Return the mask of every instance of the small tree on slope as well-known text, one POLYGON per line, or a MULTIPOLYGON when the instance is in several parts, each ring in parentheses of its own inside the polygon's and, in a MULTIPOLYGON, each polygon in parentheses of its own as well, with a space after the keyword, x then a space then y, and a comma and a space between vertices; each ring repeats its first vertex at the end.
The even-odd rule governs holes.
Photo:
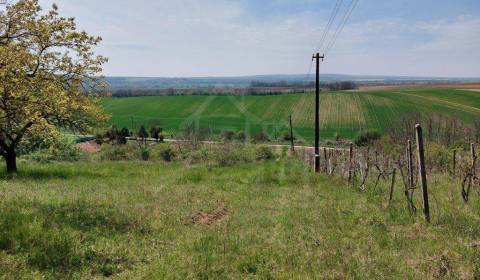
POLYGON ((106 62, 106 58, 94 55, 93 49, 102 39, 98 37, 93 37, 84 32, 78 32, 73 18, 59 17, 56 4, 47 12, 43 13, 37 0, 19 0, 7 6, 5 11, 0 12, 0 155, 6 160, 7 172, 17 172, 16 159, 19 143, 26 140, 35 131, 54 131, 62 128, 77 131, 85 131, 107 118, 93 94, 103 88, 101 79, 96 76, 102 71, 102 65, 106 62))

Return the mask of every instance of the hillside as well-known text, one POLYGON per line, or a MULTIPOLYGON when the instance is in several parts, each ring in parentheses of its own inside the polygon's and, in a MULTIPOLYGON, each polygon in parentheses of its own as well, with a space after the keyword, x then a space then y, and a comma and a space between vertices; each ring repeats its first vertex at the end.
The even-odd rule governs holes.
MULTIPOLYGON (((431 279, 440 277, 474 279, 480 275, 478 244, 480 232, 479 199, 465 205, 461 200, 457 183, 447 176, 438 177, 440 183, 435 184, 432 202, 432 224, 426 226, 421 215, 410 215, 399 180, 392 201, 387 208, 389 183, 383 183, 375 189, 370 184, 367 192, 361 192, 338 180, 315 175, 302 163, 290 160, 237 164, 232 167, 208 167, 203 164, 186 166, 182 163, 108 162, 88 162, 43 164, 25 163, 17 179, 0 181, 1 204, 0 231, 0 255, 0 276, 7 279, 87 279, 109 277, 116 279, 289 279, 339 278, 344 279, 431 279)), ((421 207, 420 199, 415 199, 417 207, 421 207)))
MULTIPOLYGON (((294 94, 290 95, 262 96, 179 96, 116 98, 106 98, 102 100, 104 107, 112 116, 111 123, 121 127, 138 127, 142 124, 148 125, 153 120, 169 131, 174 131, 191 122, 219 131, 224 130, 245 131, 251 134, 264 130, 274 138, 275 132, 279 134, 287 130, 288 116, 292 115, 296 134, 307 140, 311 140, 313 135, 314 115, 314 94, 294 94)), ((480 92, 468 90, 448 89, 408 88, 402 89, 396 88, 377 91, 355 92, 331 92, 321 93, 321 117, 322 137, 331 138, 336 132, 345 137, 354 137, 360 130, 369 129, 385 131, 400 117, 420 113, 427 115, 435 113, 445 116, 454 116, 468 123, 480 117, 480 92)))

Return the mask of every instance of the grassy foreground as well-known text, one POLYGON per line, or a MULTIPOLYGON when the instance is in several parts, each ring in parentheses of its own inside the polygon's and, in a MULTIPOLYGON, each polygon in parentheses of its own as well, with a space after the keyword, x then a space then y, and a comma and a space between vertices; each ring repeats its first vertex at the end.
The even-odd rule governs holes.
POLYGON ((431 179, 432 209, 432 225, 426 225, 419 214, 409 215, 399 184, 396 190, 393 204, 387 207, 387 185, 362 193, 337 180, 314 175, 299 161, 284 159, 278 161, 252 163, 229 167, 188 166, 183 163, 106 162, 56 163, 42 165, 23 163, 18 178, 0 180, 0 278, 12 279, 29 278, 90 278, 111 276, 121 279, 213 279, 217 278, 300 279, 325 278, 390 278, 403 279, 443 277, 471 279, 480 276, 480 199, 475 195, 467 206, 460 199, 458 187, 446 178, 431 179))
MULTIPOLYGON (((196 123, 203 127, 209 127, 216 131, 229 130, 238 131, 242 130, 251 135, 261 131, 268 133, 272 139, 288 131, 288 116, 292 115, 295 134, 306 140, 312 140, 314 135, 314 122, 315 110, 314 93, 310 94, 294 94, 263 96, 168 96, 117 98, 105 98, 102 102, 105 110, 112 115, 112 123, 120 127, 139 128, 142 124, 147 125, 152 121, 158 121, 162 127, 170 131, 174 131, 189 123, 196 123)), ((333 138, 336 133, 345 138, 352 138, 363 129, 374 129, 385 133, 400 117, 420 113, 425 115, 438 114, 445 116, 455 117, 468 123, 480 117, 480 92, 456 89, 426 88, 396 88, 369 92, 324 92, 321 96, 321 110, 320 114, 322 138, 333 138)))

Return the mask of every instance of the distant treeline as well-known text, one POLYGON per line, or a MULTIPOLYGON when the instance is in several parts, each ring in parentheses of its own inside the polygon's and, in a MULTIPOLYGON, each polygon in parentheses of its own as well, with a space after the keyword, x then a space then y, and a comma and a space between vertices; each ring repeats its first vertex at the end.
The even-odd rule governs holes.
POLYGON ((107 96, 120 97, 150 96, 170 96, 193 95, 199 95, 203 96, 212 95, 222 96, 237 95, 270 95, 293 94, 304 93, 312 91, 308 89, 296 88, 197 88, 195 89, 122 89, 113 91, 113 92, 107 96))
MULTIPOLYGON (((258 81, 254 81, 250 84, 252 88, 273 88, 277 87, 290 88, 299 88, 312 89, 316 87, 316 82, 296 82, 284 81, 272 82, 258 81)), ((357 88, 357 83, 350 81, 337 81, 335 82, 320 82, 320 88, 325 89, 332 91, 341 90, 352 90, 357 88)))
MULTIPOLYGON (((315 87, 315 83, 295 82, 280 81, 278 82, 266 82, 254 81, 249 87, 239 88, 226 87, 228 88, 211 87, 187 88, 150 89, 117 89, 106 96, 121 97, 150 96, 165 96, 188 95, 270 95, 293 94, 297 94, 311 92, 315 87)), ((347 90, 356 89, 357 85, 353 82, 329 82, 320 84, 322 90, 336 91, 337 90, 347 90)))

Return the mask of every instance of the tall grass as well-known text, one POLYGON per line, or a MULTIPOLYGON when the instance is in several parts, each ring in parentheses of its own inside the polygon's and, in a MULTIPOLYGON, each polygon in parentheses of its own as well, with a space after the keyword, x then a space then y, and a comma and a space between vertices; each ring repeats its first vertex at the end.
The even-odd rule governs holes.
POLYGON ((460 200, 458 185, 441 174, 430 177, 432 224, 425 224, 421 215, 412 215, 409 211, 400 185, 396 186, 393 203, 388 205, 388 182, 384 182, 376 188, 361 192, 346 185, 342 180, 315 175, 302 163, 293 159, 282 158, 275 160, 220 165, 186 161, 169 163, 133 161, 113 162, 109 161, 93 162, 37 164, 22 161, 19 176, 0 180, 0 277, 13 279, 32 278, 75 278, 114 277, 127 279, 218 278, 302 279, 325 278, 471 278, 479 277, 480 198, 475 195, 467 205, 460 200))

